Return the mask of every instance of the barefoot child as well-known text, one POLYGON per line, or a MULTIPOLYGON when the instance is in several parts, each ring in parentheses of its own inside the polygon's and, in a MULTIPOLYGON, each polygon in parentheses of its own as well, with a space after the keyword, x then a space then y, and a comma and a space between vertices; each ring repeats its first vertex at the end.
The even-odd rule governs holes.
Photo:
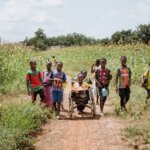
POLYGON ((37 70, 36 67, 37 64, 35 60, 30 60, 30 69, 27 74, 26 77, 26 83, 28 94, 29 95, 33 96, 32 97, 32 102, 33 104, 36 100, 37 94, 39 94, 41 99, 41 102, 44 102, 45 98, 45 97, 42 84, 42 77, 40 71, 37 70))
POLYGON ((52 84, 49 80, 50 77, 52 72, 51 68, 52 66, 52 62, 48 60, 47 61, 46 66, 47 70, 45 70, 42 72, 43 82, 44 87, 43 90, 44 88, 45 98, 45 102, 48 107, 52 108, 53 104, 52 99, 51 90, 52 84))
POLYGON ((50 81, 54 82, 52 84, 52 91, 53 105, 56 113, 56 117, 57 115, 59 119, 60 110, 61 100, 62 102, 63 96, 63 83, 67 82, 66 81, 66 74, 62 71, 63 65, 63 63, 61 62, 57 62, 57 69, 54 71, 52 73, 50 77, 50 81))
POLYGON ((127 58, 126 56, 122 56, 120 62, 121 62, 121 66, 118 70, 117 68, 116 79, 116 90, 118 93, 120 97, 121 112, 125 111, 124 110, 126 111, 126 105, 130 97, 130 93, 131 79, 131 71, 129 67, 127 67, 126 62, 127 62, 127 58))
POLYGON ((106 101, 107 97, 109 93, 109 91, 108 87, 110 82, 112 78, 111 71, 107 68, 106 67, 106 59, 104 58, 101 59, 101 64, 99 65, 101 65, 100 69, 97 70, 95 74, 96 85, 99 90, 100 100, 100 116, 103 116, 104 115, 103 111, 104 105, 106 101))

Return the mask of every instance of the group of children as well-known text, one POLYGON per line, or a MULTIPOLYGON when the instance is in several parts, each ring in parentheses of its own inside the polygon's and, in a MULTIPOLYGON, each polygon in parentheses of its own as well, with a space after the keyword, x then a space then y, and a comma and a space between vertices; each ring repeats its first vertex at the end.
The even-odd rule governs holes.
MULTIPOLYGON (((48 60, 46 64, 47 69, 42 72, 38 71, 36 68, 37 64, 35 60, 30 60, 30 69, 27 74, 26 77, 26 81, 28 93, 30 95, 32 95, 32 102, 34 103, 38 93, 40 96, 42 104, 43 103, 52 108, 54 108, 55 111, 57 116, 59 116, 61 103, 63 99, 63 83, 65 83, 67 79, 66 80, 66 75, 62 70, 63 66, 63 62, 56 62, 56 70, 53 71, 51 70, 52 66, 52 62, 48 60)), ((109 94, 109 85, 112 78, 111 70, 106 67, 107 63, 106 57, 101 59, 97 59, 95 63, 91 67, 91 73, 94 73, 93 91, 97 105, 100 100, 100 116, 104 115, 103 109, 107 98, 109 94)), ((126 105, 130 98, 130 94, 131 78, 132 73, 130 69, 127 65, 127 58, 126 56, 122 56, 120 60, 121 66, 117 69, 116 73, 115 80, 116 91, 120 97, 121 114, 123 111, 127 111, 126 106, 126 105)), ((88 71, 84 70, 79 73, 79 75, 72 80, 72 84, 73 88, 77 88, 84 87, 88 88, 89 87, 87 83, 92 82, 88 80, 87 81, 86 75, 87 77, 87 72, 88 71)), ((147 83, 150 83, 150 75, 149 70, 144 73, 142 86, 146 89, 148 94, 147 98, 150 98, 150 85, 147 83)))
POLYGON ((52 71, 52 62, 48 60, 47 59, 46 66, 47 69, 42 72, 41 72, 36 69, 37 63, 35 60, 30 60, 30 69, 27 74, 26 77, 26 82, 28 94, 32 96, 32 102, 34 103, 36 100, 37 94, 39 94, 41 99, 41 103, 42 103, 47 106, 54 109, 56 113, 56 116, 60 117, 59 116, 61 103, 63 99, 63 83, 65 83, 67 79, 66 78, 66 74, 62 71, 63 65, 63 63, 61 62, 57 62, 56 65, 56 70, 52 71))
MULTIPOLYGON (((95 95, 96 102, 97 104, 100 97, 100 116, 102 116, 104 115, 103 111, 104 105, 109 94, 109 85, 112 78, 111 70, 107 68, 106 69, 107 60, 104 58, 100 59, 97 59, 95 63, 91 67, 91 73, 95 73, 95 77, 93 91, 94 95, 95 95)), ((126 105, 130 97, 130 93, 131 77, 131 71, 129 67, 127 67, 126 62, 127 64, 127 60, 126 56, 122 56, 120 60, 121 66, 121 67, 117 69, 115 82, 116 88, 116 92, 119 94, 120 98, 121 113, 123 113, 123 111, 126 111, 126 105)))

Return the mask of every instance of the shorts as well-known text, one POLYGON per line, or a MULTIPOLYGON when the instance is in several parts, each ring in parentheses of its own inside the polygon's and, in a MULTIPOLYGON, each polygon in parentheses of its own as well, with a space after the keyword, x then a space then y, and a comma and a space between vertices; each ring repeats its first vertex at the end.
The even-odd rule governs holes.
POLYGON ((32 93, 32 101, 35 102, 38 94, 40 95, 41 101, 44 101, 45 99, 45 95, 43 89, 40 89, 40 90, 33 92, 32 93))
POLYGON ((119 88, 118 93, 120 97, 129 97, 131 92, 129 87, 125 87, 127 88, 119 88))
POLYGON ((63 91, 52 91, 52 96, 53 102, 60 102, 60 104, 63 98, 63 91))

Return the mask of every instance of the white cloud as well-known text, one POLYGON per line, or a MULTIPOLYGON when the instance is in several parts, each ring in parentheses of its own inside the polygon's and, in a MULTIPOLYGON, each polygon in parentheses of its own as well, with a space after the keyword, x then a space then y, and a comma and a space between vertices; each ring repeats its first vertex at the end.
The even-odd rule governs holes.
POLYGON ((56 30, 60 28, 59 24, 64 21, 62 19, 51 16, 49 10, 50 8, 59 6, 63 6, 64 0, 32 0, 28 1, 24 0, 6 0, 8 1, 4 2, 3 8, 0 8, 0 36, 8 38, 9 36, 13 37, 14 34, 14 36, 13 40, 20 40, 19 39, 20 37, 27 36, 24 34, 28 33, 32 33, 40 27, 44 27, 48 29, 48 26, 50 29, 48 30, 52 30, 54 28, 56 30), (18 35, 22 33, 24 35, 18 35), (16 34, 17 35, 19 36, 17 38, 16 34), (24 31, 27 30, 27 32, 24 31))
POLYGON ((150 14, 149 16, 150 12, 150 1, 148 0, 139 0, 136 6, 134 6, 136 7, 132 9, 128 15, 129 19, 132 19, 140 23, 144 22, 147 23, 150 21, 150 14))

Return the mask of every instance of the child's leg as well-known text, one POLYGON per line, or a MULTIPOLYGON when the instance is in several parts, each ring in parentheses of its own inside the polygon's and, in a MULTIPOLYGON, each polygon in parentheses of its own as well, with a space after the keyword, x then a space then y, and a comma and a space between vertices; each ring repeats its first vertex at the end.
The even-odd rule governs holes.
POLYGON ((104 105, 107 98, 108 97, 103 97, 102 94, 102 88, 99 89, 100 101, 100 109, 102 113, 103 111, 104 105))
POLYGON ((93 93, 95 101, 96 99, 96 104, 98 104, 99 96, 99 90, 94 84, 93 89, 93 93))
POLYGON ((61 114, 60 113, 60 108, 63 97, 63 91, 58 91, 57 94, 57 104, 56 102, 57 115, 61 114))
POLYGON ((99 100, 99 95, 97 95, 96 100, 97 105, 99 100))
POLYGON ((57 110, 57 114, 55 115, 59 115, 60 114, 60 110, 61 102, 57 102, 56 105, 57 110))
POLYGON ((125 94, 124 89, 119 89, 120 102, 121 110, 122 112, 124 110, 125 106, 125 94))
POLYGON ((100 100, 100 109, 102 113, 103 111, 103 110, 106 100, 107 97, 101 97, 100 100))
POLYGON ((53 102, 53 106, 55 111, 57 111, 56 102, 53 102))
POLYGON ((40 94, 41 102, 44 103, 45 101, 45 95, 43 89, 40 89, 38 92, 39 96, 40 94))
POLYGON ((130 90, 131 89, 127 88, 125 90, 125 105, 126 105, 130 98, 130 90))
POLYGON ((62 97, 61 103, 62 111, 64 109, 63 102, 64 98, 64 94, 62 97))
POLYGON ((51 88, 53 87, 50 87, 50 106, 52 109, 53 105, 53 101, 51 88))
POLYGON ((31 96, 32 98, 32 102, 33 104, 36 100, 37 94, 37 92, 32 92, 31 96))
POLYGON ((56 103, 57 101, 57 92, 56 91, 52 91, 52 92, 53 105, 54 111, 57 111, 56 103))

